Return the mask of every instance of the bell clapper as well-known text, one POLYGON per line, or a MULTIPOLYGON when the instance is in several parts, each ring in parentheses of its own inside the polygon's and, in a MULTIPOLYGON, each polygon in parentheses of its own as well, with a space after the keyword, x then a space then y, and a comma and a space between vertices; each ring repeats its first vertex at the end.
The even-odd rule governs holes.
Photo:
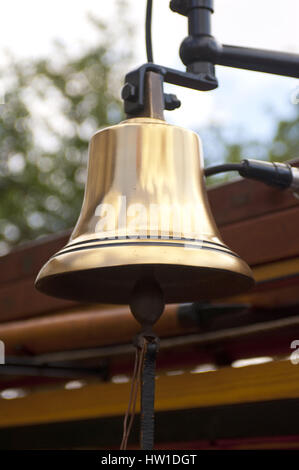
POLYGON ((143 329, 150 329, 162 315, 165 306, 163 293, 159 284, 152 276, 148 275, 141 278, 136 283, 131 294, 130 309, 135 318, 141 325, 143 329))

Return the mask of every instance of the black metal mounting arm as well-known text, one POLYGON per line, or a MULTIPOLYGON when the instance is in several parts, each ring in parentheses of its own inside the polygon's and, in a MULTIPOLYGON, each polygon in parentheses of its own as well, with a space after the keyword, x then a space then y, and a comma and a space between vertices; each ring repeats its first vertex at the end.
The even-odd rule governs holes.
MULTIPOLYGON (((151 71, 160 74, 164 82, 198 90, 206 91, 211 90, 217 87, 218 83, 215 77, 211 76, 206 73, 194 74, 180 71, 151 63, 147 63, 128 73, 125 78, 125 84, 122 90, 122 98, 124 101, 126 115, 135 115, 144 108, 145 98, 144 89, 146 73, 151 71)), ((170 110, 176 109, 180 106, 180 102, 175 95, 169 94, 164 94, 165 109, 170 110)))
MULTIPOLYGON (((125 106, 125 112, 130 116, 137 115, 144 106, 144 86, 146 72, 151 71, 160 74, 165 82, 197 90, 208 91, 217 88, 218 82, 215 73, 215 65, 220 65, 249 70, 281 75, 290 77, 299 78, 299 54, 226 45, 221 45, 213 36, 211 30, 211 17, 214 11, 213 0, 171 0, 170 5, 171 10, 188 17, 188 28, 189 34, 183 41, 180 48, 180 56, 188 71, 184 72, 151 63, 144 64, 139 68, 127 74, 125 80, 125 85, 122 92, 122 96, 125 106)), ((164 94, 165 109, 172 110, 180 106, 180 102, 175 95, 164 94)))
POLYGON ((214 11, 213 0, 171 0, 170 7, 173 11, 188 17, 189 34, 182 43, 180 49, 180 56, 188 71, 195 73, 202 72, 206 70, 213 70, 214 65, 221 65, 250 70, 299 78, 299 55, 288 53, 275 51, 225 45, 219 44, 212 35, 211 28, 211 17, 214 11))

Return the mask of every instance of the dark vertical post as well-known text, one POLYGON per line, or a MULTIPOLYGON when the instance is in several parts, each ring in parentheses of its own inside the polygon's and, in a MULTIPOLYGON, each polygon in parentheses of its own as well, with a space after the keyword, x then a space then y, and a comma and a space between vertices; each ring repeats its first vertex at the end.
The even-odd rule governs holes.
POLYGON ((189 9, 188 14, 188 31, 190 36, 211 36, 211 16, 213 12, 213 7, 212 2, 198 2, 198 5, 195 1, 195 5, 189 9))
POLYGON ((180 48, 180 56, 183 62, 187 66, 187 71, 196 74, 205 74, 214 78, 215 75, 214 64, 206 55, 205 51, 208 49, 213 49, 217 48, 216 42, 212 35, 211 28, 211 18, 214 10, 213 4, 213 0, 172 0, 169 7, 174 11, 184 15, 188 17, 188 31, 189 35, 184 40, 180 48))
POLYGON ((148 117, 164 120, 164 106, 163 83, 163 79, 161 75, 155 72, 150 71, 146 73, 145 82, 145 106, 142 115, 148 117))
POLYGON ((156 363, 157 343, 154 342, 147 343, 142 374, 141 391, 141 419, 140 442, 142 450, 152 450, 154 446, 154 413, 155 391, 155 373, 156 363))
POLYGON ((146 117, 159 119, 164 120, 164 105, 163 82, 163 77, 158 73, 152 71, 148 71, 145 76, 144 87, 144 108, 140 110, 135 112, 134 115, 128 115, 128 117, 146 117))

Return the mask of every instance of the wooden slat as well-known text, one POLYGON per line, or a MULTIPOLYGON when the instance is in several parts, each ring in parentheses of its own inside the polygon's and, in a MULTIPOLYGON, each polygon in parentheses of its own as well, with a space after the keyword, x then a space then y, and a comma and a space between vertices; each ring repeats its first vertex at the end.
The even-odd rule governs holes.
POLYGON ((299 283, 297 278, 296 283, 285 284, 285 283, 275 285, 273 284, 269 290, 254 290, 249 293, 245 293, 237 297, 231 298, 228 300, 232 301, 245 303, 249 303, 253 305, 257 308, 268 308, 269 310, 273 308, 283 308, 287 306, 291 306, 298 305, 299 291, 299 283))
POLYGON ((297 258, 293 258, 267 263, 253 267, 254 275, 255 279, 257 283, 266 283, 264 282, 277 279, 295 277, 299 276, 299 257, 295 257, 297 258))
MULTIPOLYGON (((285 190, 281 190, 267 186, 262 183, 246 179, 239 179, 234 181, 214 187, 208 189, 208 195, 213 214, 218 226, 226 226, 240 221, 258 217, 275 212, 279 212, 292 207, 298 206, 299 202, 294 196, 291 191, 285 190)), ((299 167, 299 159, 295 159, 290 162, 292 166, 299 167)))
POLYGON ((236 181, 217 186, 208 190, 208 195, 212 211, 218 226, 222 227, 242 221, 281 211, 298 206, 299 202, 294 196, 291 191, 274 188, 269 187, 261 183, 249 180, 241 179, 236 181))
POLYGON ((1 286, 7 283, 30 277, 30 278, 35 277, 40 269, 48 260, 52 255, 58 251, 67 243, 70 233, 69 231, 60 233, 54 236, 48 236, 41 240, 38 240, 20 247, 14 251, 5 256, 0 257, 0 284, 1 286))
POLYGON ((251 265, 255 265, 265 263, 299 255, 299 204, 295 207, 284 211, 271 214, 261 217, 240 222, 222 228, 221 233, 225 242, 231 248, 251 265))
POLYGON ((34 286, 34 278, 29 278, 6 284, 0 288, 0 321, 11 321, 18 319, 41 315, 48 312, 64 309, 67 309, 80 304, 70 301, 47 296, 37 291, 34 286))
MULTIPOLYGON (((140 326, 131 313, 128 307, 105 305, 66 312, 58 312, 49 316, 15 322, 0 323, 0 338, 5 344, 6 355, 14 355, 23 350, 35 355, 56 351, 90 348, 110 345, 131 343, 132 339, 140 330, 140 326)), ((188 333, 192 328, 182 328, 179 323, 178 305, 168 305, 156 327, 156 333, 161 337, 178 335, 183 332, 188 333)))
MULTIPOLYGON (((221 405, 293 398, 299 398, 299 367, 293 365, 288 361, 279 361, 271 363, 236 369, 230 367, 202 374, 191 374, 187 372, 178 376, 160 376, 156 383, 156 411, 188 409, 221 405)), ((54 422, 122 415, 126 411, 129 395, 130 384, 101 383, 87 386, 76 390, 58 390, 32 393, 24 397, 13 400, 0 400, 0 427, 19 426, 39 423, 54 422)))

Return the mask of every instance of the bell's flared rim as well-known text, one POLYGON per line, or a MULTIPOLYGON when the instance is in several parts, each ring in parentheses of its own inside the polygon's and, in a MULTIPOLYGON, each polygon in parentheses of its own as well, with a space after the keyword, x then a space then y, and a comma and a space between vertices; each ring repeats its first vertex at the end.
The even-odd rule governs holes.
POLYGON ((82 244, 74 246, 68 245, 50 259, 40 272, 36 281, 36 286, 41 292, 58 297, 85 302, 95 302, 119 304, 129 304, 130 296, 135 284, 146 272, 156 279, 163 291, 166 303, 188 302, 209 300, 238 294, 247 290, 253 285, 252 273, 248 265, 237 255, 231 251, 224 245, 208 242, 197 243, 190 241, 184 243, 180 240, 119 240, 113 243, 82 244))

